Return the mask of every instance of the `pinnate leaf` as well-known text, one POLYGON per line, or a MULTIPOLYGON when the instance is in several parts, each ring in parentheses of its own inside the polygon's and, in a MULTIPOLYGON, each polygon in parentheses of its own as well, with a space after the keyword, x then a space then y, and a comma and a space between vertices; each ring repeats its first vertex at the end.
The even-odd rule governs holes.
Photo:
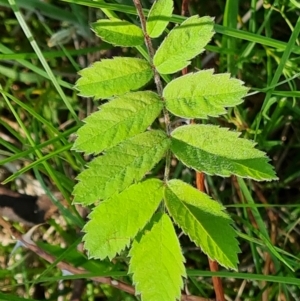
POLYGON ((164 88, 163 95, 166 102, 167 109, 175 115, 185 118, 207 118, 207 116, 211 116, 216 117, 227 112, 224 107, 232 107, 241 103, 243 98, 247 93, 248 89, 242 85, 244 83, 237 79, 230 78, 229 73, 213 75, 213 69, 206 70, 188 74, 172 81, 164 88))
POLYGON ((124 141, 118 145, 110 149, 103 155, 96 158, 88 164, 88 168, 78 175, 79 182, 75 185, 73 192, 74 196, 74 203, 81 203, 86 205, 91 204, 98 200, 104 200, 110 197, 114 194, 123 190, 133 183, 133 181, 138 181, 159 162, 169 148, 170 144, 170 140, 163 131, 155 130, 143 133, 124 141))
POLYGON ((162 199, 163 191, 163 183, 157 179, 151 179, 140 183, 131 185, 129 188, 107 200, 100 203, 92 212, 89 216, 90 220, 83 229, 86 233, 84 237, 85 247, 89 253, 89 257, 93 257, 102 259, 106 257, 112 258, 126 247, 130 242, 152 217, 162 199))
POLYGON ((100 107, 100 110, 92 114, 84 120, 86 124, 77 131, 78 137, 72 149, 83 151, 87 153, 99 153, 108 148, 116 145, 122 141, 146 130, 160 113, 163 107, 163 103, 157 94, 150 91, 143 92, 134 92, 123 95, 114 99, 100 107))
POLYGON ((134 240, 130 253, 131 259, 129 273, 133 273, 133 279, 136 288, 137 294, 141 294, 142 301, 155 301, 159 300, 170 301, 174 301, 180 298, 181 289, 183 285, 182 276, 186 276, 185 272, 184 261, 176 234, 172 223, 168 215, 164 214, 157 214, 152 220, 151 224, 147 226, 144 232, 134 240))
POLYGON ((217 261, 222 265, 228 268, 236 269, 238 261, 237 253, 240 251, 236 238, 236 234, 231 225, 231 218, 224 212, 224 208, 217 202, 213 200, 206 194, 179 180, 170 180, 165 189, 165 200, 167 208, 176 223, 202 250, 206 254, 213 260, 217 261))
POLYGON ((153 61, 154 64, 159 73, 164 74, 169 74, 174 73, 184 68, 190 64, 190 60, 204 51, 204 48, 211 39, 213 35, 213 19, 207 16, 199 18, 200 17, 196 15, 189 18, 180 25, 174 28, 165 39, 156 52, 153 61))
POLYGON ((131 46, 138 46, 144 43, 144 36, 141 28, 127 21, 116 19, 111 19, 109 20, 99 20, 91 25, 97 36, 98 36, 103 40, 111 44, 118 46, 130 47, 131 46))
POLYGON ((155 38, 160 36, 163 32, 168 24, 169 20, 172 15, 173 7, 173 0, 156 0, 153 4, 150 11, 147 19, 146 28, 148 34, 151 38, 155 38))
POLYGON ((232 175, 249 178, 257 180, 273 180, 277 179, 272 166, 268 163, 269 159, 266 157, 265 153, 254 148, 255 144, 249 140, 239 138, 240 133, 231 131, 226 128, 221 128, 217 126, 209 125, 188 125, 175 129, 172 133, 172 143, 171 148, 177 158, 181 160, 186 165, 193 168, 198 171, 213 175, 217 175, 225 177, 232 175))
POLYGON ((79 72, 81 76, 77 82, 75 87, 78 89, 81 96, 90 97, 94 97, 95 99, 104 98, 108 98, 115 95, 119 95, 130 91, 139 89, 149 82, 153 75, 151 66, 147 61, 137 58, 121 57, 117 57, 113 59, 104 59, 99 62, 94 63, 92 66, 84 69, 79 72))

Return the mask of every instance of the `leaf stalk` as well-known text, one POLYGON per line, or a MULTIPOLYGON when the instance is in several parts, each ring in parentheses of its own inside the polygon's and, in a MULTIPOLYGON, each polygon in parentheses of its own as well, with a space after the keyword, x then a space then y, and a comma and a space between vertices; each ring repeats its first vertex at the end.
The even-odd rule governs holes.
MULTIPOLYGON (((163 87, 162 82, 160 76, 153 63, 153 58, 155 53, 150 36, 148 34, 146 28, 146 20, 142 7, 140 0, 133 0, 133 2, 136 8, 139 18, 141 22, 141 26, 144 34, 145 42, 148 51, 149 57, 149 61, 152 67, 154 75, 154 79, 156 87, 158 94, 162 99, 162 101, 164 101, 163 96, 162 98, 163 92, 163 87)), ((166 159, 164 175, 164 181, 166 182, 169 180, 171 160, 171 153, 169 150, 166 155, 166 159)), ((165 126, 166 133, 169 137, 171 133, 171 128, 170 117, 168 112, 166 108, 164 106, 163 111, 165 126)))

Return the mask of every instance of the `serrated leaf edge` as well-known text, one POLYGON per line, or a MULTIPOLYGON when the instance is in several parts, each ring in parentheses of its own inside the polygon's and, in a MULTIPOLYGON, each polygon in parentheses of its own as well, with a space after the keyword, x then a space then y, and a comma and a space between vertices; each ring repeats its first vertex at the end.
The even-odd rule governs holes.
MULTIPOLYGON (((237 139, 241 139, 247 141, 252 144, 252 148, 261 153, 262 157, 260 157, 266 159, 266 163, 269 164, 275 176, 274 178, 269 178, 259 179, 249 176, 241 176, 237 174, 233 173, 226 174, 212 173, 207 172, 202 170, 199 170, 194 167, 190 165, 185 163, 182 159, 180 159, 172 149, 172 141, 175 140, 179 141, 188 145, 194 148, 198 148, 195 146, 191 144, 190 144, 183 140, 181 140, 172 136, 172 133, 176 132, 176 128, 171 134, 171 148, 171 149, 173 153, 179 161, 180 161, 186 166, 190 168, 199 172, 202 172, 208 175, 214 176, 214 175, 222 177, 229 177, 232 175, 234 175, 242 178, 249 179, 257 181, 264 181, 269 182, 280 179, 276 177, 275 170, 274 166, 268 163, 272 160, 268 157, 266 153, 254 147, 258 144, 254 141, 249 139, 242 138, 239 136, 243 133, 235 131, 232 131, 228 128, 212 125, 208 125, 211 126, 216 127, 222 130, 226 130, 231 133, 235 133, 237 139)), ((181 129, 187 126, 182 126, 177 129, 181 129)), ((199 149, 207 153, 209 153, 199 148, 197 149, 199 149)), ((244 167, 246 166, 242 165, 240 165, 244 167)), ((235 163, 238 161, 234 161, 235 163)))
MULTIPOLYGON (((203 250, 202 246, 197 243, 190 235, 176 220, 172 215, 167 206, 168 211, 173 220, 178 227, 182 230, 184 234, 188 236, 192 242, 194 242, 196 246, 200 247, 202 252, 206 255, 211 259, 217 261, 218 263, 226 268, 229 268, 234 270, 237 271, 237 268, 236 268, 232 266, 228 266, 221 262, 220 262, 215 258, 211 258, 208 253, 204 250, 203 250)), ((165 189, 169 189, 176 197, 184 206, 189 213, 192 218, 198 222, 196 223, 201 225, 201 228, 204 233, 205 232, 208 237, 212 236, 208 235, 206 230, 202 225, 200 221, 198 221, 190 211, 185 202, 179 199, 169 186, 166 186, 165 189)), ((232 227, 233 222, 229 215, 225 212, 225 207, 223 207, 220 203, 220 210, 228 216, 230 221, 228 224, 228 226, 232 227)), ((227 259, 229 263, 230 262, 231 262, 227 256, 227 254, 223 252, 224 251, 220 249, 227 259)), ((213 203, 214 200, 211 197, 206 194, 210 199, 213 203)), ((236 240, 237 235, 235 230, 233 229, 236 235, 234 236, 236 240)), ((215 241, 213 242, 217 245, 215 241)), ((238 263, 240 261, 237 261, 237 265, 238 263)))
MULTIPOLYGON (((152 217, 150 217, 150 219, 142 226, 137 228, 136 231, 135 235, 127 239, 127 242, 120 251, 116 252, 113 256, 109 256, 107 255, 103 257, 91 255, 89 250, 85 247, 86 245, 86 241, 87 231, 85 231, 86 225, 89 223, 86 223, 82 230, 85 233, 82 239, 84 243, 84 247, 87 251, 87 255, 89 259, 98 259, 102 260, 106 258, 107 257, 110 261, 130 246, 133 240, 139 233, 141 231, 146 227, 146 225, 150 223, 152 217)), ((135 183, 129 186, 122 191, 118 193, 116 193, 111 197, 103 201, 104 202, 112 201, 112 198, 122 193, 126 190, 130 188, 132 186, 137 184, 141 184, 142 182, 146 182, 147 180, 143 181, 141 181, 137 183, 135 183)), ((162 187, 161 189, 163 189, 163 182, 158 179, 148 179, 148 181, 154 180, 159 181, 162 187)), ((90 219, 89 221, 93 220, 92 219, 91 215, 94 211, 91 211, 88 216, 90 219)), ((157 209, 152 213, 154 214, 157 209)), ((162 198, 163 196, 163 190, 162 192, 162 198)))
MULTIPOLYGON (((121 191, 117 190, 116 190, 114 194, 107 198, 101 199, 103 201, 108 199, 115 195, 120 193, 122 192, 129 187, 135 182, 141 182, 141 179, 137 180, 136 175, 132 180, 131 184, 122 190, 121 191)), ((171 143, 170 139, 166 134, 164 138, 165 139, 161 139, 160 144, 160 146, 167 141, 168 141, 169 147, 165 150, 163 155, 161 157, 154 165, 158 163, 159 162, 170 147, 171 143)), ((89 203, 83 202, 76 202, 76 197, 79 193, 74 193, 74 188, 73 190, 73 194, 74 198, 73 203, 76 204, 82 204, 89 205, 94 203, 95 202, 99 201, 99 199, 95 200, 92 202, 87 202, 89 203)), ((145 154, 151 151, 153 151, 153 149, 157 149, 157 145, 156 145, 152 147, 154 148, 150 148, 145 151, 142 156, 134 157, 133 162, 136 160, 140 160, 141 157, 145 156, 145 154)), ((83 181, 79 178, 82 173, 88 169, 86 169, 76 177, 77 182, 76 186, 83 181)), ((152 130, 152 132, 159 132, 164 134, 166 133, 160 130, 152 130)), ((114 150, 112 149, 119 146, 117 145, 113 147, 108 150, 114 150)), ((126 172, 126 166, 122 169, 122 173, 125 169, 126 172)), ((138 135, 131 137, 129 140, 134 138, 138 135)), ((88 163, 87 168, 90 168, 90 166, 88 163)), ((98 155, 95 159, 100 158, 98 155)), ((120 143, 124 143, 126 141, 124 141, 120 143)), ((140 133, 139 135, 143 134, 144 133, 140 133)))

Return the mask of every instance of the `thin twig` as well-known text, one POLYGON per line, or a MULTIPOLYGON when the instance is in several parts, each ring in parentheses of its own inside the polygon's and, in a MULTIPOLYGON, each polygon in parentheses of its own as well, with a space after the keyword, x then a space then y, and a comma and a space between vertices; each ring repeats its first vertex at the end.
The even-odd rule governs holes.
MULTIPOLYGON (((160 76, 158 72, 153 64, 153 59, 155 51, 154 50, 151 39, 148 34, 146 28, 146 19, 141 5, 140 0, 133 0, 133 2, 135 6, 141 22, 141 26, 144 34, 145 43, 148 51, 149 57, 149 61, 153 70, 154 75, 154 79, 158 94, 162 99, 163 101, 162 93, 163 95, 163 87, 162 82, 160 76)), ((169 178, 170 170, 171 158, 171 154, 169 150, 166 155, 166 160, 164 176, 164 181, 167 182, 169 178)), ((171 127, 169 114, 165 107, 164 106, 163 111, 163 112, 166 130, 166 133, 169 137, 171 132, 171 127)))
MULTIPOLYGON (((220 277, 214 276, 212 278, 214 290, 215 291, 216 299, 218 301, 225 301, 225 299, 223 287, 222 282, 220 277)), ((198 190, 204 192, 205 192, 205 188, 204 181, 205 177, 203 173, 197 172, 196 173, 196 185, 198 190)), ((208 258, 209 263, 210 271, 215 272, 219 271, 218 270, 218 263, 215 261, 208 258)))
MULTIPOLYGON (((45 260, 50 263, 57 262, 57 258, 49 254, 43 250, 33 242, 23 237, 21 233, 10 225, 10 223, 5 220, 0 216, 0 225, 13 237, 21 242, 25 247, 33 252, 41 258, 45 260)), ((89 279, 99 283, 107 284, 132 295, 136 294, 134 287, 123 282, 119 280, 116 280, 110 277, 96 277, 98 276, 89 278, 89 279)), ((67 263, 60 261, 56 265, 59 269, 68 271, 75 275, 85 275, 90 273, 89 271, 82 269, 77 268, 67 263)), ((216 301, 216 300, 199 297, 191 295, 181 294, 181 301, 216 301)))
MULTIPOLYGON (((214 290, 216 295, 216 300, 219 301, 225 301, 224 291, 223 288, 222 281, 220 277, 213 276, 212 278, 214 290)), ((209 262, 210 271, 215 272, 217 272, 219 269, 218 263, 215 261, 208 258, 209 262)))
MULTIPOLYGON (((276 246, 278 223, 278 218, 274 211, 270 208, 266 208, 267 214, 269 218, 271 224, 270 231, 270 239, 272 243, 272 245, 276 246)), ((276 269, 274 269, 274 263, 271 256, 269 252, 264 252, 265 254, 265 262, 263 270, 263 275, 268 275, 274 273, 276 274, 276 269), (272 269, 273 266, 273 271, 272 269)), ((259 188, 257 184, 254 183, 254 189, 257 196, 260 201, 264 204, 268 204, 268 203, 267 199, 259 188)), ((262 301, 267 301, 269 296, 270 290, 270 288, 266 288, 263 292, 262 297, 262 301)), ((266 287, 267 284, 266 281, 262 281, 261 286, 262 287, 266 287)))

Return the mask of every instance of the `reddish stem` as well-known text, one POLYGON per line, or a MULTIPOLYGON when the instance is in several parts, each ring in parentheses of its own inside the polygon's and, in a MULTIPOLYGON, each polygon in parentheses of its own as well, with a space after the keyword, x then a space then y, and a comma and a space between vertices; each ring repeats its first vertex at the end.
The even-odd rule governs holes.
MULTIPOLYGON (((222 284, 221 278, 214 276, 212 278, 215 293, 217 301, 225 301, 224 292, 222 284)), ((204 185, 205 176, 204 174, 200 172, 196 172, 196 186, 199 191, 204 192, 205 192, 205 183, 204 185)), ((185 16, 188 14, 188 10, 189 0, 183 0, 182 2, 181 11, 181 15, 185 16)), ((218 270, 218 263, 208 258, 209 263, 210 271, 215 272, 219 271, 218 270)), ((188 73, 188 71, 187 67, 183 69, 182 70, 182 75, 184 75, 188 73)), ((191 120, 191 124, 195 124, 195 120, 191 120)))
POLYGON ((183 16, 187 16, 189 13, 188 8, 189 4, 189 0, 183 0, 182 2, 181 11, 181 15, 183 16))

